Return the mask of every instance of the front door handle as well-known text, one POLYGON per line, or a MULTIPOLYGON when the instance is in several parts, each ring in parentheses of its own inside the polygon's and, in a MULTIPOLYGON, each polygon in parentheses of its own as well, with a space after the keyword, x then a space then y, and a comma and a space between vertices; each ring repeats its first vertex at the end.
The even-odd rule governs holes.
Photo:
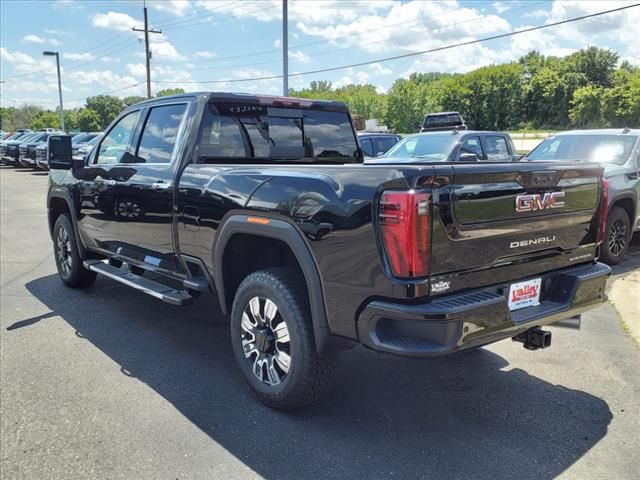
POLYGON ((171 185, 169 183, 161 182, 157 182, 152 184, 152 188, 155 190, 165 190, 169 189, 171 185))
POLYGON ((106 184, 104 185, 112 186, 116 184, 116 181, 114 180, 103 180, 103 182, 102 183, 106 184))

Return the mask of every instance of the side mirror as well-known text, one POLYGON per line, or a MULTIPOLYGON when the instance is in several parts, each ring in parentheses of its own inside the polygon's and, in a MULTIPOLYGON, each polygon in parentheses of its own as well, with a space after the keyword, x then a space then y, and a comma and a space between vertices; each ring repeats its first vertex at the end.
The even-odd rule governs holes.
POLYGON ((512 158, 514 162, 521 161, 524 157, 526 155, 520 154, 514 154, 512 158))
POLYGON ((384 156, 385 152, 377 152, 375 156, 377 157, 381 157, 384 156))
POLYGON ((59 169, 68 170, 72 168, 72 155, 71 136, 67 135, 51 135, 48 140, 48 161, 50 169, 59 169))
POLYGON ((474 153, 461 153, 458 158, 458 161, 463 162, 476 162, 479 160, 476 154, 474 153))

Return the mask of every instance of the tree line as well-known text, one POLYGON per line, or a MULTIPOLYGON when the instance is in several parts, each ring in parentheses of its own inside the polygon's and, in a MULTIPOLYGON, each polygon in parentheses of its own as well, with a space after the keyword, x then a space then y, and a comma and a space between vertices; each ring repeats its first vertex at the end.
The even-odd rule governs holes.
MULTIPOLYGON (((465 119, 469 128, 489 130, 556 130, 574 128, 640 127, 640 68, 620 59, 616 52, 592 46, 564 57, 545 56, 534 50, 515 62, 484 67, 462 74, 437 73, 414 73, 408 78, 398 78, 386 93, 378 93, 374 85, 347 85, 335 89, 330 81, 312 81, 309 87, 299 90, 290 90, 291 95, 305 98, 341 100, 348 104, 352 112, 365 118, 375 118, 399 133, 413 132, 428 112, 459 111, 465 119)), ((122 109, 145 98, 133 96, 121 98, 105 95, 87 98, 85 107, 65 112, 65 121, 68 129, 91 131, 104 129, 122 109)), ((33 105, 20 108, 3 108, 0 114, 2 129, 59 127, 59 115, 55 112, 45 111, 33 105)), ((168 89, 157 92, 157 96, 183 93, 183 89, 168 89)))

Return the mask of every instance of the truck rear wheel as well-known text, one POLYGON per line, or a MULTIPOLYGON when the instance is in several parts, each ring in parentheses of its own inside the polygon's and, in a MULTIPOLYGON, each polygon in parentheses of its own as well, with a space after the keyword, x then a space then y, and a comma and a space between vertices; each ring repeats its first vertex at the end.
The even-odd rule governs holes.
POLYGON ((295 269, 278 267, 250 273, 242 282, 235 295, 231 316, 231 334, 232 346, 236 360, 247 382, 259 399, 269 407, 281 410, 291 410, 311 403, 325 393, 329 387, 334 363, 334 355, 318 355, 316 348, 304 278, 295 269))
POLYGON ((601 252, 600 259, 609 265, 615 265, 619 263, 627 249, 631 234, 631 230, 630 221, 626 211, 623 208, 615 206, 609 213, 607 220, 604 242, 601 247, 601 252))
POLYGON ((60 277, 64 284, 72 288, 80 288, 89 286, 95 281, 97 273, 87 269, 83 266, 81 257, 78 249, 70 216, 66 213, 58 216, 54 225, 53 233, 54 251, 56 266, 60 277))

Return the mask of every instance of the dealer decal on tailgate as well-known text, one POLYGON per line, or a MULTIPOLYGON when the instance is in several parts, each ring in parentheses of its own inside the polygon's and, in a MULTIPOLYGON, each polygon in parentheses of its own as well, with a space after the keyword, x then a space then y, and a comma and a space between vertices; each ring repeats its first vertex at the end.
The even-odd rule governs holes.
POLYGON ((530 280, 516 283, 511 285, 509 292, 508 303, 510 310, 515 310, 526 307, 538 305, 539 303, 541 283, 541 278, 538 278, 530 280))

